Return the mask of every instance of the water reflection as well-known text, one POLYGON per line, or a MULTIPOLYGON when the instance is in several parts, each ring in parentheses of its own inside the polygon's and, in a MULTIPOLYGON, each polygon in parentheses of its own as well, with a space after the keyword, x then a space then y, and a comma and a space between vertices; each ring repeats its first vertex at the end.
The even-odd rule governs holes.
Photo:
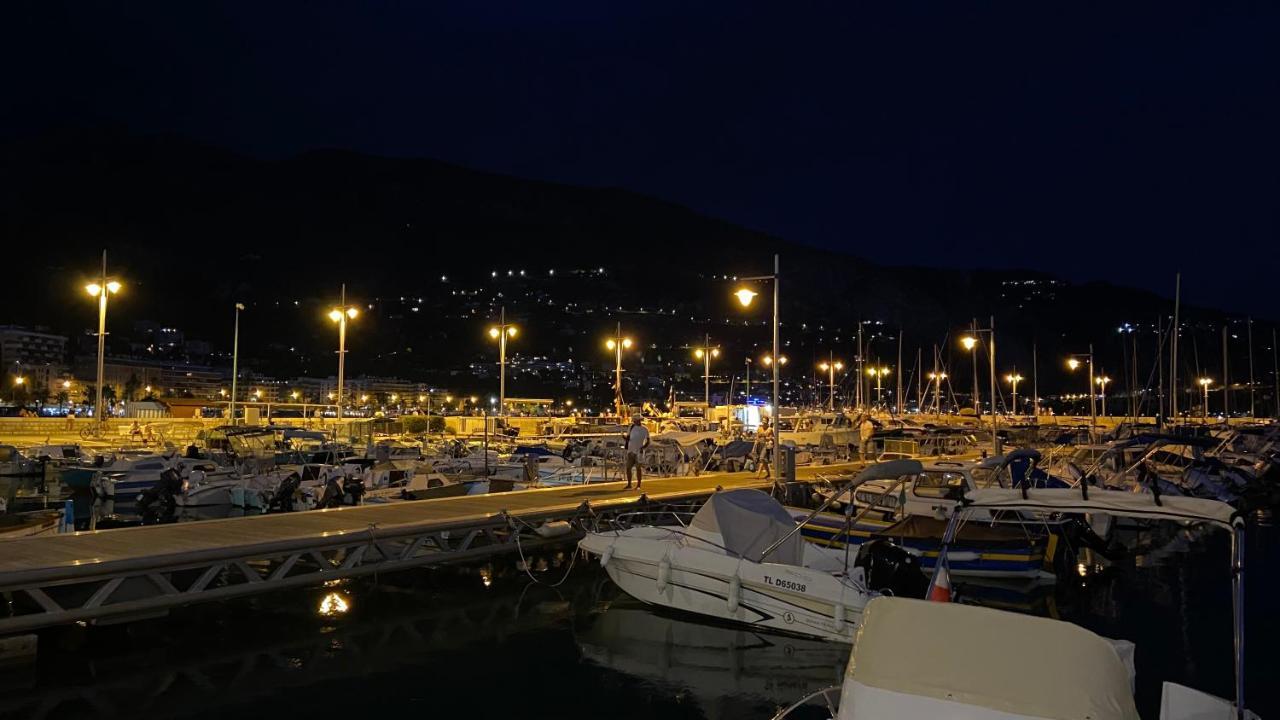
POLYGON ((785 705, 818 689, 839 683, 849 654, 849 647, 818 640, 760 633, 735 627, 707 624, 697 620, 660 613, 628 598, 612 602, 577 638, 584 658, 595 664, 639 678, 675 696, 691 698, 707 718, 734 717, 744 704, 785 705))
POLYGON ((330 592, 324 596, 319 605, 317 612, 322 617, 333 618, 346 614, 350 608, 350 600, 340 592, 330 592))

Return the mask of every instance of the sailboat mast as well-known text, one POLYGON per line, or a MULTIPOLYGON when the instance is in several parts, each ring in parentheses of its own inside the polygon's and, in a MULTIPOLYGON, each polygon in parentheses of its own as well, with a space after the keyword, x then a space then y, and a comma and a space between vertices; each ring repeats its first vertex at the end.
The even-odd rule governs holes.
POLYGON ((1170 421, 1176 424, 1178 415, 1177 378, 1178 342, 1180 326, 1180 273, 1176 273, 1175 286, 1175 303, 1171 343, 1170 380, 1170 421))

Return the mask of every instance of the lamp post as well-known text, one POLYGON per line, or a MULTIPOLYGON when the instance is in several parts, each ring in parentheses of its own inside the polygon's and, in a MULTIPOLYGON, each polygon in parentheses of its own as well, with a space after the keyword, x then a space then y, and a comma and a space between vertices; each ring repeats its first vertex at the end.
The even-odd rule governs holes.
POLYGON ((1017 395, 1018 383, 1025 378, 1016 372, 1016 370, 1012 373, 1006 375, 1006 381, 1010 383, 1012 387, 1012 414, 1017 415, 1018 411, 1017 395))
POLYGON ((1079 358, 1085 358, 1087 362, 1088 377, 1086 383, 1086 387, 1088 394, 1091 424, 1090 425, 1090 437, 1092 439, 1096 422, 1096 414, 1095 410, 1093 388, 1094 366, 1093 351, 1091 343, 1088 352, 1084 354, 1077 354, 1070 357, 1067 362, 1069 368, 1073 371, 1079 368, 1081 363, 1079 358))
POLYGON ((499 413, 505 416, 506 411, 505 404, 505 374, 506 354, 505 349, 508 338, 513 338, 518 333, 516 326, 505 322, 505 306, 500 311, 500 320, 498 325, 490 327, 488 331, 490 338, 499 341, 499 358, 500 372, 499 413))
POLYGON ((975 412, 978 418, 981 418, 981 409, 979 397, 976 350, 978 343, 977 338, 973 336, 963 336, 960 341, 963 347, 971 352, 973 372, 973 379, 972 390, 975 412))
POLYGON ((989 319, 989 328, 977 328, 976 318, 971 327, 971 334, 962 338, 961 343, 967 349, 971 351, 974 376, 973 386, 974 390, 975 410, 980 424, 981 420, 981 411, 978 393, 978 377, 976 352, 979 333, 988 333, 988 348, 990 393, 992 406, 991 427, 992 452, 998 455, 1001 451, 998 432, 999 417, 995 410, 996 384, 996 373, 995 368, 996 348, 994 328, 994 316, 989 319))
POLYGON ((607 349, 613 351, 615 355, 615 408, 619 418, 624 418, 625 404, 622 389, 622 350, 631 348, 633 341, 629 338, 622 335, 619 323, 616 329, 615 336, 607 340, 605 344, 607 349))
POLYGON ((1206 423, 1208 422, 1209 412, 1209 389, 1213 379, 1206 377, 1198 379, 1198 383, 1203 387, 1203 415, 1206 423))
POLYGON ((336 398, 336 419, 341 420, 343 415, 345 355, 346 351, 345 343, 347 322, 356 318, 359 313, 357 307, 346 305, 345 292, 345 283, 341 286, 340 305, 331 309, 328 317, 338 324, 339 332, 338 367, 336 398))
POLYGON ((844 366, 842 362, 833 358, 829 355, 829 360, 819 364, 819 369, 828 373, 829 401, 829 410, 834 411, 834 376, 837 371, 842 371, 844 366))
POLYGON ((694 356, 703 361, 704 367, 704 403, 709 414, 711 408, 709 400, 710 362, 713 357, 717 357, 720 353, 719 348, 710 346, 709 341, 709 335, 704 336, 704 345, 695 349, 694 356))
POLYGON ((94 412, 99 428, 105 420, 105 415, 103 407, 103 391, 105 355, 106 318, 108 303, 108 296, 117 294, 122 287, 120 283, 113 279, 108 279, 106 267, 106 250, 102 255, 102 263, 99 281, 87 284, 85 288, 89 295, 98 299, 99 311, 96 393, 94 412))
POLYGON ((872 367, 867 370, 868 375, 876 378, 876 397, 878 406, 882 405, 882 378, 891 372, 889 368, 885 367, 872 367))
POLYGON ((935 406, 935 415, 940 415, 940 394, 941 382, 949 376, 944 372, 930 372, 928 376, 933 384, 934 388, 935 406))
POLYGON ((1100 388, 1101 396, 1101 414, 1103 418, 1108 417, 1107 406, 1107 396, 1106 387, 1109 382, 1111 382, 1111 378, 1110 378, 1104 374, 1097 377, 1095 381, 1100 388))
MULTIPOLYGON (((780 425, 778 421, 780 413, 780 368, 784 360, 780 354, 779 281, 779 256, 774 254, 773 275, 742 278, 746 281, 772 281, 773 285, 772 350, 770 357, 773 370, 772 385, 772 415, 774 467, 780 469, 780 425)), ((744 308, 749 307, 758 293, 746 287, 740 287, 734 294, 744 308)))
POLYGON ((236 416, 235 411, 237 382, 238 376, 238 348, 239 322, 240 312, 246 308, 242 303, 237 302, 234 307, 235 311, 233 339, 233 375, 231 385, 231 392, 229 410, 229 418, 230 424, 234 425, 236 416))

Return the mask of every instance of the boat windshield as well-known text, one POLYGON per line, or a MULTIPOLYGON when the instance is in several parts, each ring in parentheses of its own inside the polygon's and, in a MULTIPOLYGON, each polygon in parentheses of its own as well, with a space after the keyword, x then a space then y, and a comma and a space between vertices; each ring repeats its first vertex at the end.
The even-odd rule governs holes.
POLYGON ((917 477, 913 486, 913 494, 919 497, 957 499, 962 498, 967 488, 966 478, 963 473, 931 470, 926 470, 917 477))

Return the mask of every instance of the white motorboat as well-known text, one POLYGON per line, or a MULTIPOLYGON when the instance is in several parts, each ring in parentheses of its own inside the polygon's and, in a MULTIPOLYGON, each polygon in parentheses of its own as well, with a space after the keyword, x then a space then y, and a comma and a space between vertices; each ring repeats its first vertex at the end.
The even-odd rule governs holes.
MULTIPOLYGON (((613 581, 629 594, 644 602, 747 625, 846 643, 851 642, 865 603, 877 593, 870 588, 862 567, 846 567, 846 553, 809 544, 799 535, 799 527, 783 505, 761 491, 741 489, 714 493, 687 525, 665 527, 645 526, 588 534, 579 544, 586 551, 597 556, 613 581)), ((901 550, 900 561, 920 578, 917 562, 901 550)))
MULTIPOLYGON (((1138 720, 1133 694, 1133 644, 1105 639, 1071 623, 981 607, 880 597, 867 603, 842 685, 817 692, 775 716, 780 719, 805 702, 823 697, 835 720, 887 720, 950 718, 965 720, 1052 720, 1072 718, 1095 720, 1138 720)), ((1186 524, 1201 523, 1226 529, 1232 533, 1232 582, 1235 660, 1235 703, 1170 682, 1163 683, 1160 720, 1257 719, 1243 707, 1243 521, 1231 506, 1216 500, 1069 489, 1018 489, 990 488, 970 492, 960 510, 952 514, 945 542, 949 542, 966 517, 978 512, 1061 513, 1106 513, 1121 517, 1186 524)))

